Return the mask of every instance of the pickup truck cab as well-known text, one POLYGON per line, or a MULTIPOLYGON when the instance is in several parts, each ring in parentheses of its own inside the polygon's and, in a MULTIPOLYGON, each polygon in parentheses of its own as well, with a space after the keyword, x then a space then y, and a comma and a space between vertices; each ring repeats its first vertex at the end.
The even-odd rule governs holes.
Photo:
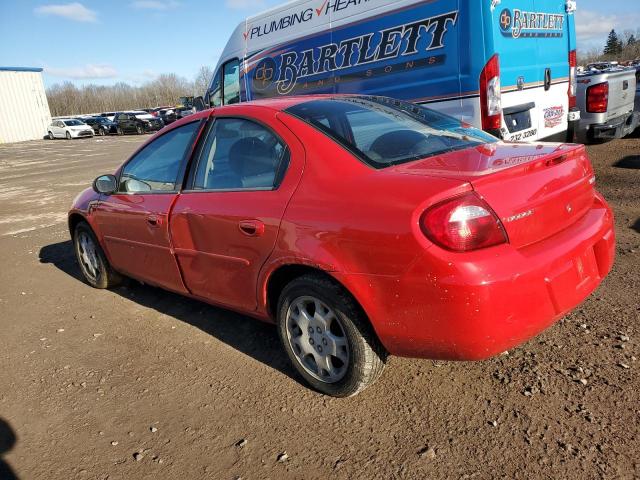
POLYGON ((594 67, 578 75, 578 84, 577 95, 578 105, 581 111, 581 118, 578 133, 578 137, 581 141, 592 142, 621 138, 630 134, 636 129, 640 121, 640 113, 634 111, 634 106, 636 94, 636 69, 626 69, 615 67, 600 69, 594 67))

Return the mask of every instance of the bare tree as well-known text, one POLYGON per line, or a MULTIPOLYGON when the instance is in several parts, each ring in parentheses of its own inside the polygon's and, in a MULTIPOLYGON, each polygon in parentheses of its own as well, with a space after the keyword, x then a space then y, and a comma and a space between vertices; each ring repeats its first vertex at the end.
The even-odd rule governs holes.
POLYGON ((211 67, 205 66, 201 66, 195 78, 194 83, 195 96, 203 96, 209 87, 211 80, 213 76, 213 71, 211 67))
POLYGON ((110 111, 118 111, 161 106, 172 106, 176 104, 181 96, 194 96, 203 95, 208 85, 208 78, 204 87, 206 77, 211 77, 210 70, 203 66, 193 82, 174 74, 163 74, 152 80, 147 82, 140 86, 133 86, 122 82, 109 86, 90 84, 79 87, 70 82, 53 85, 47 89, 47 95, 51 111, 53 116, 77 115, 110 111))

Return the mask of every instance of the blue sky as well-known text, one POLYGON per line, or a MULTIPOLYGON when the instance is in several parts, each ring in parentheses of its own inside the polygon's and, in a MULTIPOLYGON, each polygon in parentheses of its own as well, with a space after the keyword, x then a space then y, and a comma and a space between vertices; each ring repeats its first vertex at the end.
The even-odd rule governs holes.
MULTIPOLYGON (((266 8, 283 3, 282 0, 46 0, 0 0, 0 66, 39 66, 45 68, 45 83, 49 85, 67 80, 79 83, 111 84, 119 81, 140 84, 162 73, 174 73, 192 79, 201 65, 215 66, 219 55, 233 29, 245 17, 266 8)), ((619 31, 640 29, 640 0, 578 0, 577 26, 580 48, 601 47, 611 27, 619 31)))

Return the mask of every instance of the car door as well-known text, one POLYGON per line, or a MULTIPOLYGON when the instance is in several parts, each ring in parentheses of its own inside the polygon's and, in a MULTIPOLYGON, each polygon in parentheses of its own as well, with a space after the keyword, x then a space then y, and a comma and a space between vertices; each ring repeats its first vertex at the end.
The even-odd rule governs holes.
POLYGON ((187 190, 179 197, 172 211, 170 225, 174 247, 186 285, 193 294, 219 304, 247 311, 256 310, 257 278, 261 268, 274 249, 282 218, 289 200, 301 178, 304 162, 304 148, 293 134, 277 120, 275 113, 242 106, 235 111, 238 115, 251 114, 249 118, 235 117, 220 117, 210 122, 198 158, 194 162, 187 190))
POLYGON ((65 136, 64 123, 61 121, 55 121, 54 124, 54 128, 53 130, 54 136, 59 138, 65 136))
POLYGON ((124 117, 124 130, 127 132, 131 132, 135 130, 134 120, 135 118, 136 117, 131 114, 126 114, 124 117))
POLYGON ((196 120, 168 132, 150 142, 140 150, 122 167, 119 177, 118 191, 112 195, 102 196, 94 212, 97 228, 109 259, 115 269, 132 277, 181 293, 186 293, 172 248, 169 232, 168 216, 181 188, 186 159, 189 155, 202 121, 196 120))

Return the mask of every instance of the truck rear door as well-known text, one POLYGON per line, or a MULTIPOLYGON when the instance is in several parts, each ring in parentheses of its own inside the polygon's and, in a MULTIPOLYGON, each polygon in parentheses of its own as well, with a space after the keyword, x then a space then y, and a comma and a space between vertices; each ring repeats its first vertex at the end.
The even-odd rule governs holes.
POLYGON ((568 126, 569 96, 569 56, 572 40, 572 19, 567 12, 566 2, 561 0, 505 0, 493 11, 495 52, 499 54, 501 76, 503 119, 502 135, 508 141, 526 141, 544 139, 564 140, 568 126))

